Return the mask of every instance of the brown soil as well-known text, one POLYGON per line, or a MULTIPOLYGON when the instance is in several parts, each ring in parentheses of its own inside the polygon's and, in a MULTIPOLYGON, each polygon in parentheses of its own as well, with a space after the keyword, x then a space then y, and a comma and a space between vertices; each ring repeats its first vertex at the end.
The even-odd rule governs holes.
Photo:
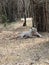
POLYGON ((13 23, 9 25, 7 25, 5 29, 5 26, 4 28, 2 24, 0 27, 0 65, 49 65, 49 33, 43 32, 45 33, 41 33, 43 36, 43 38, 39 38, 35 37, 36 38, 21 39, 16 39, 17 35, 23 31, 29 30, 31 26, 30 27, 30 23, 28 26, 24 27, 22 26, 23 22, 16 22, 18 23, 13 23))

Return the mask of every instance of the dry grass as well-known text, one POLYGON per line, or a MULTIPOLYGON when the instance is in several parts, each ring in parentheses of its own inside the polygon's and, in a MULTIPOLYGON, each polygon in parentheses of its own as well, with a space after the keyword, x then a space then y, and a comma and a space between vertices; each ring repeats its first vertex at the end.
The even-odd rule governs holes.
POLYGON ((0 65, 20 65, 18 64, 23 65, 49 65, 49 33, 41 33, 43 36, 43 38, 34 38, 22 39, 18 39, 17 41, 16 37, 18 34, 19 33, 23 31, 29 30, 31 26, 31 22, 29 22, 29 25, 27 21, 28 26, 24 27, 22 26, 23 22, 16 22, 18 23, 13 23, 9 25, 5 28, 2 27, 4 26, 0 26, 0 65), (14 38, 16 39, 11 39, 14 38))

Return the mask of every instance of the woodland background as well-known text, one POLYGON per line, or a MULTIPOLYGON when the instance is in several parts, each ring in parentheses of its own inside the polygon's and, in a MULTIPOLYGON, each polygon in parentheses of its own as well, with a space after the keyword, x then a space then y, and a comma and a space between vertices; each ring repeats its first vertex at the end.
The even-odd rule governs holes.
POLYGON ((49 0, 0 0, 0 65, 49 65, 49 0), (25 32, 23 31, 27 31, 32 27, 36 27, 38 31, 43 37, 41 38, 36 37, 32 38, 22 39, 16 39, 16 38, 19 34, 20 33, 25 32))

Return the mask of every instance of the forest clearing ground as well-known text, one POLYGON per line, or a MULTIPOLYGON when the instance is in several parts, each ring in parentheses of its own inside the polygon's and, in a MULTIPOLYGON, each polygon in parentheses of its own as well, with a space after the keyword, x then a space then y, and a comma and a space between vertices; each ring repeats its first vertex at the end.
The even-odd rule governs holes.
POLYGON ((16 22, 18 23, 13 23, 9 25, 6 26, 6 28, 3 28, 2 24, 0 27, 0 65, 20 65, 18 64, 23 65, 49 65, 49 33, 43 32, 45 33, 41 33, 43 36, 43 38, 36 38, 38 37, 34 38, 22 39, 18 39, 17 41, 16 37, 18 34, 24 31, 29 30, 31 26, 31 22, 28 23, 27 21, 28 26, 24 27, 22 26, 23 24, 23 22, 16 22), (14 38, 16 39, 11 39, 14 38))

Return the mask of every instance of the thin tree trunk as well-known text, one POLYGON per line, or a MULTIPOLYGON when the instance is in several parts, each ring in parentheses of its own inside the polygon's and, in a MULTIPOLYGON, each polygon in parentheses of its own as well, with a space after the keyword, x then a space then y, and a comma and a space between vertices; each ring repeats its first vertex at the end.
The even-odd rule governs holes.
POLYGON ((26 26, 26 11, 25 4, 24 0, 23 1, 23 9, 24 17, 24 21, 23 26, 26 26))
POLYGON ((23 26, 26 26, 26 14, 24 14, 24 21, 23 26))
POLYGON ((47 30, 47 22, 48 21, 47 17, 48 19, 47 14, 47 0, 45 0, 46 3, 45 10, 46 22, 46 32, 47 30))

